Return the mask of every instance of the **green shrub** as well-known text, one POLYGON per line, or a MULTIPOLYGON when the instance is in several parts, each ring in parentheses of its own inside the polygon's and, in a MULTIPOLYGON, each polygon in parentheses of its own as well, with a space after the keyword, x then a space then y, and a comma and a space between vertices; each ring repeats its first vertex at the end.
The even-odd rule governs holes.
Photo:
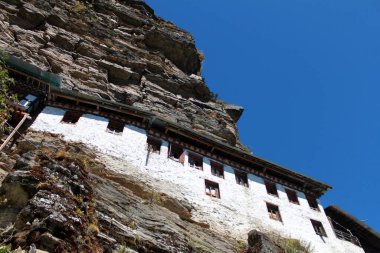
POLYGON ((159 204, 157 205, 161 204, 162 200, 161 198, 161 194, 158 192, 152 191, 151 193, 150 191, 148 198, 149 198, 150 204, 159 204))
POLYGON ((74 5, 71 9, 71 11, 78 13, 86 10, 87 8, 84 4, 79 1, 76 1, 74 5))
POLYGON ((87 228, 87 232, 86 230, 87 235, 91 236, 95 236, 99 234, 100 231, 99 230, 98 226, 94 224, 90 224, 87 228))
POLYGON ((243 252, 245 252, 246 251, 248 247, 247 242, 246 242, 242 240, 237 240, 236 243, 236 251, 240 253, 243 252))
POLYGON ((283 249, 285 253, 312 253, 313 251, 311 244, 294 239, 286 238, 274 233, 270 233, 272 234, 268 234, 269 238, 277 245, 283 249))
MULTIPOLYGON (((11 77, 10 79, 8 71, 5 67, 5 60, 6 56, 0 54, 0 124, 4 122, 5 120, 9 119, 11 111, 7 106, 6 102, 10 99, 14 99, 9 93, 9 87, 14 84, 14 81, 11 77)), ((1 132, 5 129, 0 129, 0 133, 1 132)))
POLYGON ((128 251, 127 247, 123 245, 123 246, 118 247, 117 249, 112 252, 114 253, 128 253, 128 251))
POLYGON ((4 245, 0 244, 0 253, 12 253, 15 251, 12 251, 10 246, 8 245, 4 245))

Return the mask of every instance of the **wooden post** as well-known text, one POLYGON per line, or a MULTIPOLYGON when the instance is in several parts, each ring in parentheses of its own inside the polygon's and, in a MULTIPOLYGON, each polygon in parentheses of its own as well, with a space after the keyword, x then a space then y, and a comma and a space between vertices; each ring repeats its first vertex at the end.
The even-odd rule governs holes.
POLYGON ((12 132, 0 147, 0 153, 3 149, 8 143, 17 131, 20 128, 27 118, 31 118, 29 116, 29 114, 25 113, 23 113, 24 115, 20 122, 18 124, 14 129, 12 132))

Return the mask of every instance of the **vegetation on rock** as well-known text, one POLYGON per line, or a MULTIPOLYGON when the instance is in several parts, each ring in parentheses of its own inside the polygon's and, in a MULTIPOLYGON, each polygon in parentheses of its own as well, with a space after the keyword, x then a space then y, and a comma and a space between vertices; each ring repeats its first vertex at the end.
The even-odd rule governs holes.
POLYGON ((14 252, 12 251, 10 246, 8 245, 4 245, 0 244, 0 253, 10 253, 14 252))
POLYGON ((8 90, 9 92, 9 88, 13 83, 13 79, 9 77, 8 71, 5 67, 4 58, 4 56, 0 55, 0 134, 3 130, 4 125, 2 123, 10 117, 10 110, 7 106, 7 100, 11 98, 9 95, 8 90))
POLYGON ((308 243, 302 242, 298 240, 294 239, 286 238, 274 233, 271 233, 268 235, 271 240, 281 248, 284 250, 284 253, 311 253, 314 251, 313 250, 312 246, 308 243))
POLYGON ((87 9, 87 8, 84 4, 79 1, 76 1, 74 5, 75 6, 72 6, 70 10, 74 12, 81 12, 87 9))

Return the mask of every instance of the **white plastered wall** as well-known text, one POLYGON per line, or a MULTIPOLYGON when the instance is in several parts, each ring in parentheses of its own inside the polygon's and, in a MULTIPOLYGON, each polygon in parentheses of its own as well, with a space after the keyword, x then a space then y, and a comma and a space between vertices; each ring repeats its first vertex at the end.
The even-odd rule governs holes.
POLYGON ((108 119, 90 114, 84 114, 76 124, 60 123, 65 111, 57 108, 46 107, 31 126, 32 130, 49 132, 59 134, 67 141, 80 141, 99 151, 109 168, 125 175, 137 175, 145 182, 151 185, 156 191, 163 192, 180 200, 186 200, 195 207, 192 213, 195 220, 209 223, 212 229, 242 239, 246 239, 248 232, 254 228, 262 231, 279 233, 283 236, 299 239, 312 245, 315 253, 349 253, 364 252, 362 249, 351 243, 336 238, 321 205, 318 206, 321 211, 311 210, 302 192, 297 192, 300 205, 289 203, 284 186, 277 184, 278 197, 267 194, 263 179, 252 174, 248 174, 249 188, 237 184, 235 179, 234 168, 224 165, 224 179, 211 175, 210 159, 203 157, 203 171, 188 167, 188 151, 186 151, 185 165, 167 158, 168 148, 168 143, 163 141, 160 154, 151 153, 147 162, 146 131, 133 126, 125 126, 122 134, 118 135, 107 132, 108 119), (218 183, 221 197, 220 199, 210 197, 205 194, 205 179, 218 183), (266 202, 279 206, 282 222, 270 219, 267 211, 266 202), (327 237, 321 237, 316 234, 309 219, 320 221, 327 233, 327 237))

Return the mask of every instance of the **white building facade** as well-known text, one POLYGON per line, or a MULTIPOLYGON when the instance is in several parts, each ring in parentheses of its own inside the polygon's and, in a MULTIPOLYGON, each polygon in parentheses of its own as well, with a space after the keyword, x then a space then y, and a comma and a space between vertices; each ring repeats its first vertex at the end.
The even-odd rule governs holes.
POLYGON ((46 107, 31 126, 31 130, 60 134, 64 140, 84 143, 98 151, 108 168, 126 176, 136 176, 149 185, 156 191, 165 193, 179 200, 184 200, 194 207, 192 211, 193 219, 199 222, 209 223, 211 229, 242 239, 246 239, 248 232, 255 229, 265 232, 273 232, 285 237, 297 239, 312 246, 315 253, 355 253, 364 252, 362 248, 351 243, 337 238, 319 201, 309 197, 302 192, 235 168, 182 147, 171 145, 165 140, 150 137, 148 146, 148 134, 144 129, 129 125, 122 126, 121 130, 116 126, 110 126, 108 118, 83 113, 78 119, 65 119, 73 123, 66 123, 62 121, 66 111, 55 107, 46 107))

